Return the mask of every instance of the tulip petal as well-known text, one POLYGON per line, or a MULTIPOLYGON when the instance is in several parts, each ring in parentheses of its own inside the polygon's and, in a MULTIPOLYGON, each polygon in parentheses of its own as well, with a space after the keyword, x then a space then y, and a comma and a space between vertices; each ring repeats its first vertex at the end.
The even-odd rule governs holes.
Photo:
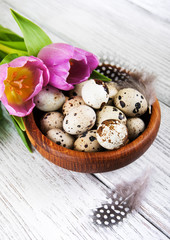
POLYGON ((75 48, 74 55, 73 54, 73 59, 77 60, 78 61, 84 60, 85 64, 87 64, 87 61, 86 56, 84 52, 84 50, 80 51, 78 50, 80 49, 75 48))
POLYGON ((30 114, 35 106, 34 101, 34 97, 42 90, 43 86, 47 85, 49 81, 49 71, 43 62, 44 61, 32 56, 28 57, 20 57, 15 59, 9 63, 1 65, 0 68, 1 73, 0 76, 0 99, 4 105, 11 115, 22 117, 30 114))
POLYGON ((80 55, 82 54, 83 56, 84 54, 87 60, 87 63, 89 66, 91 70, 91 71, 95 69, 99 64, 99 61, 97 57, 93 54, 84 50, 79 48, 75 48, 75 53, 80 55))
POLYGON ((43 71, 39 69, 36 69, 34 75, 34 81, 35 87, 33 92, 32 93, 25 101, 27 101, 34 97, 35 96, 42 90, 43 86, 43 71))
POLYGON ((85 65, 85 60, 77 61, 73 60, 73 65, 70 69, 68 79, 67 77, 67 82, 73 84, 77 84, 85 80, 87 80, 90 74, 90 69, 86 63, 85 65))
POLYGON ((4 64, 0 66, 0 101, 1 99, 1 98, 4 92, 5 88, 5 86, 3 82, 5 78, 6 80, 7 76, 8 64, 4 64))
POLYGON ((8 111, 10 115, 18 116, 19 117, 23 117, 29 115, 32 111, 35 106, 34 101, 33 103, 33 98, 27 101, 22 105, 10 105, 9 106, 8 101, 6 97, 5 94, 3 95, 1 100, 3 104, 8 111))
POLYGON ((50 85, 51 85, 59 89, 66 90, 66 91, 69 90, 73 89, 74 87, 73 85, 68 83, 67 81, 66 83, 66 79, 61 76, 56 75, 55 72, 53 72, 52 68, 50 72, 51 73, 50 76, 51 76, 50 79, 50 85))
POLYGON ((90 54, 86 56, 87 58, 88 66, 90 67, 91 71, 91 72, 95 69, 96 69, 99 64, 99 61, 95 55, 90 55, 90 54))
POLYGON ((14 67, 12 68, 19 67, 23 67, 27 62, 29 58, 30 57, 22 56, 24 57, 20 57, 13 60, 7 65, 10 67, 14 67))
POLYGON ((51 66, 62 64, 69 61, 69 59, 71 59, 73 57, 74 49, 72 46, 65 44, 52 44, 40 50, 38 57, 43 60, 43 61, 48 67, 51 66))
POLYGON ((96 56, 84 50, 77 48, 74 47, 70 45, 62 43, 58 43, 54 44, 51 44, 41 49, 38 55, 39 58, 42 59, 48 68, 50 73, 50 79, 49 84, 62 90, 69 90, 75 87, 74 86, 74 85, 82 82, 88 79, 93 70, 98 66, 99 62, 96 56))

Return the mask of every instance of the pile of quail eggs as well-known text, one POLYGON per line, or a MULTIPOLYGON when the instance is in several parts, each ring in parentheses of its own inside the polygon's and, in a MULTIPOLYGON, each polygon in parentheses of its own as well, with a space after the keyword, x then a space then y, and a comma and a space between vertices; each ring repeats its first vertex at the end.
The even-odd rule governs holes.
POLYGON ((148 105, 144 96, 138 91, 132 88, 126 88, 119 90, 119 87, 113 82, 103 82, 99 80, 91 79, 76 85, 74 89, 64 94, 65 93, 51 86, 47 86, 36 96, 35 101, 36 107, 41 111, 46 112, 40 120, 40 127, 43 134, 57 144, 64 147, 78 151, 89 152, 103 151, 104 149, 111 150, 120 148, 136 138, 145 130, 145 123, 140 117, 147 111, 148 105))

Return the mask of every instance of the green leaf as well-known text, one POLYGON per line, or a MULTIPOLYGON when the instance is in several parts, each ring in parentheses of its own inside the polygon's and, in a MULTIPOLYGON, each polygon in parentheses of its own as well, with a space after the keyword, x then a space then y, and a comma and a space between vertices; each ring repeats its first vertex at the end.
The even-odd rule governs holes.
POLYGON ((24 56, 22 55, 26 56, 25 55, 27 56, 29 54, 25 51, 22 51, 17 49, 11 48, 7 46, 0 43, 0 51, 4 52, 8 54, 16 53, 20 56, 24 56))
POLYGON ((22 131, 25 131, 25 126, 23 120, 23 118, 21 117, 11 115, 11 116, 15 121, 18 125, 22 131))
POLYGON ((3 59, 7 54, 3 52, 0 50, 0 61, 4 60, 3 59))
POLYGON ((0 65, 7 63, 8 63, 14 59, 18 57, 18 54, 14 53, 13 54, 9 54, 5 57, 4 58, 0 63, 0 65))
POLYGON ((96 79, 108 82, 112 80, 111 79, 107 77, 95 70, 94 70, 90 76, 90 79, 96 79))
POLYGON ((7 54, 18 53, 19 56, 28 55, 26 51, 27 51, 27 49, 24 42, 24 39, 10 30, 0 25, 0 60, 2 60, 7 54))
POLYGON ((24 42, 18 41, 1 41, 0 39, 0 44, 4 45, 11 48, 20 50, 27 51, 27 49, 24 42))
POLYGON ((1 24, 0 27, 0 40, 5 41, 22 41, 23 43, 24 39, 9 29, 8 28, 4 28, 1 24))
POLYGON ((18 24, 23 34, 25 43, 28 51, 29 56, 30 55, 37 56, 37 55, 41 48, 45 47, 47 45, 51 44, 52 42, 45 32, 38 26, 32 22, 11 9, 11 12, 14 18, 18 24))
POLYGON ((1 101, 0 103, 0 121, 3 117, 3 115, 1 105, 1 101))
POLYGON ((27 136, 25 131, 22 131, 22 130, 18 125, 14 118, 12 117, 14 116, 11 116, 12 122, 13 122, 16 129, 22 140, 24 144, 31 153, 32 153, 31 146, 31 144, 27 136))

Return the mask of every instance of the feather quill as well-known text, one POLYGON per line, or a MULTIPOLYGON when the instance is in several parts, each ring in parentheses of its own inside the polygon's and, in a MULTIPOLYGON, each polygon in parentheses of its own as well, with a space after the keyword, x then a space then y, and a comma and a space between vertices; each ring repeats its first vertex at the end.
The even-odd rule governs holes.
POLYGON ((123 182, 107 193, 107 198, 106 196, 107 201, 104 202, 98 207, 93 210, 92 219, 93 223, 95 223, 95 224, 103 227, 115 225, 123 221, 123 219, 127 217, 127 214, 139 208, 143 199, 144 199, 146 190, 148 186, 149 179, 150 173, 150 169, 146 171, 142 174, 142 175, 133 181, 129 182, 123 182))

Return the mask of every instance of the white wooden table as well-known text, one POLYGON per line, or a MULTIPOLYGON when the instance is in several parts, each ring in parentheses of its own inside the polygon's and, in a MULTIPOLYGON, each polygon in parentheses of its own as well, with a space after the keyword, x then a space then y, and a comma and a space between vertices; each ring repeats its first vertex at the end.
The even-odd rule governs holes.
POLYGON ((0 24, 20 34, 20 30, 10 14, 9 8, 12 8, 33 21, 44 29, 54 42, 65 42, 88 50, 98 55, 102 51, 116 54, 134 64, 145 66, 156 74, 158 78, 156 85, 157 96, 160 102, 162 117, 160 129, 157 138, 147 152, 135 162, 124 168, 114 171, 101 174, 87 174, 72 172, 61 168, 47 161, 35 149, 32 155, 27 151, 10 121, 4 120, 0 122, 0 240, 7 240, 11 239, 18 240, 52 240, 83 239, 88 240, 127 239, 163 240, 170 238, 170 203, 169 199, 170 188, 169 184, 170 164, 170 57, 170 0, 104 0, 88 0, 84 1, 78 0, 71 1, 67 0, 0 0, 0 24), (105 191, 124 180, 132 180, 142 174, 149 166, 152 170, 149 189, 139 211, 129 215, 123 223, 110 229, 100 228, 89 221, 89 213, 105 199, 105 191))

